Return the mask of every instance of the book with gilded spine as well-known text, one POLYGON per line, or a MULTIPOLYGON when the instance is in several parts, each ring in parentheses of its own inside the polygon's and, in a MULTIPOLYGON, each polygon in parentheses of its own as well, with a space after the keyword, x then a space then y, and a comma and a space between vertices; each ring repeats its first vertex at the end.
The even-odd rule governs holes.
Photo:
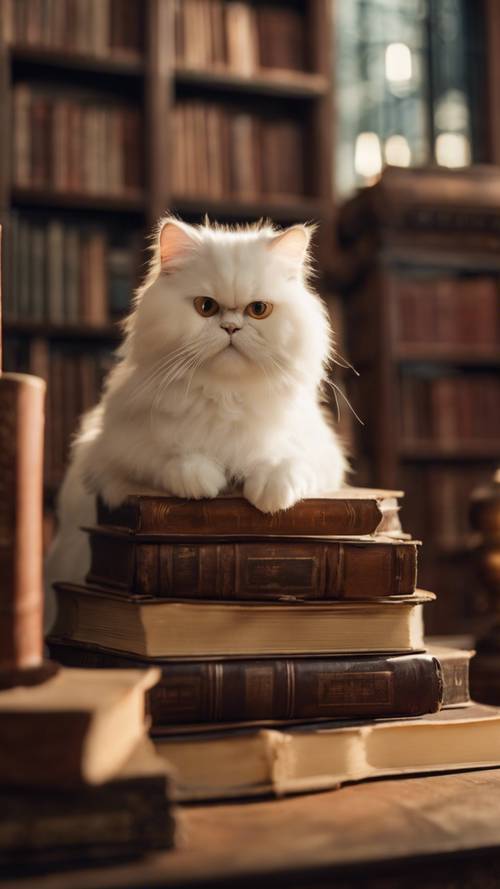
POLYGON ((90 528, 89 533, 91 552, 91 567, 86 579, 88 584, 103 585, 135 597, 220 599, 237 600, 300 600, 371 599, 379 597, 410 595, 416 590, 417 542, 380 537, 372 539, 340 540, 313 538, 274 538, 233 541, 213 538, 175 540, 137 539, 124 532, 90 528))
POLYGON ((403 492, 360 488, 346 488, 323 498, 304 499, 288 509, 271 514, 261 512, 242 496, 221 495, 213 499, 191 500, 148 494, 134 494, 120 507, 110 509, 102 501, 98 501, 98 525, 124 528, 134 535, 191 535, 196 536, 219 535, 237 538, 241 536, 283 535, 354 536, 381 533, 401 534, 401 528, 398 516, 398 499, 403 492))

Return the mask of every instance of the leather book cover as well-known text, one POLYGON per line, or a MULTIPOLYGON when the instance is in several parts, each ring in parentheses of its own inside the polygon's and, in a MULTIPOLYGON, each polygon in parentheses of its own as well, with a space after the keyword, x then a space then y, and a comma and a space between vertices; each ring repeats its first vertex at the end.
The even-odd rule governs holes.
POLYGON ((0 832, 2 839, 0 850, 0 864, 4 866, 25 865, 28 858, 31 865, 70 862, 85 859, 96 861, 117 857, 141 855, 150 850, 169 849, 175 842, 175 810, 171 801, 173 791, 171 779, 164 760, 157 755, 150 740, 145 737, 139 744, 128 761, 111 780, 102 785, 67 789, 53 786, 49 793, 29 788, 1 788, 0 793, 0 832))
POLYGON ((417 542, 386 539, 360 541, 279 539, 230 541, 197 539, 174 542, 145 541, 126 534, 98 529, 89 529, 91 553, 91 567, 86 579, 87 583, 109 587, 133 596, 244 600, 302 600, 367 599, 389 596, 411 595, 415 591, 417 567, 417 542))
POLYGON ((45 385, 44 381, 31 375, 8 373, 2 374, 0 369, 0 679, 2 684, 9 683, 8 675, 20 677, 21 672, 39 668, 42 664, 43 646, 42 613, 43 609, 42 562, 43 437, 45 385))
MULTIPOLYGON (((154 661, 162 669, 162 679, 147 695, 153 726, 158 727, 179 724, 332 718, 361 718, 421 715, 437 711, 441 706, 444 691, 440 662, 427 653, 396 656, 310 657, 292 657, 228 659, 209 659, 201 661, 154 661)), ((142 661, 94 646, 70 644, 53 636, 49 641, 51 657, 68 666, 128 668, 139 665, 142 661)))
POLYGON ((302 500, 289 509, 272 514, 262 513, 242 496, 226 495, 198 501, 147 494, 134 494, 120 507, 112 509, 98 500, 98 524, 124 528, 134 534, 173 535, 202 535, 213 534, 234 536, 243 535, 332 535, 351 536, 400 531, 397 500, 401 492, 353 488, 337 492, 329 497, 302 500))

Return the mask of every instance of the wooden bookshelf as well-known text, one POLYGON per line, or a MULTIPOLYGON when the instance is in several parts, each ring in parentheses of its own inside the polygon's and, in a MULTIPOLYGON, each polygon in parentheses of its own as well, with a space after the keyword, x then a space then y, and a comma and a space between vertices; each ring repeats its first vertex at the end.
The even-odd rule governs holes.
POLYGON ((120 326, 118 322, 99 326, 86 324, 61 324, 41 323, 33 321, 12 321, 6 320, 3 324, 5 335, 26 338, 41 338, 49 340, 76 340, 112 342, 121 338, 120 326))
MULTIPOLYGON (((181 7, 172 0, 130 0, 123 7, 140 24, 136 47, 113 47, 112 53, 77 45, 80 37, 74 32, 70 41, 40 45, 21 30, 27 25, 13 21, 14 0, 0 0, 0 51, 0 132, 12 134, 15 92, 18 84, 50 89, 56 98, 84 92, 111 107, 123 102, 142 113, 142 137, 138 161, 143 177, 142 187, 108 194, 103 190, 62 187, 16 181, 12 167, 10 145, 3 143, 0 161, 0 221, 4 227, 5 305, 10 308, 4 324, 5 354, 13 369, 28 370, 47 376, 49 384, 48 449, 62 432, 50 428, 51 418, 59 408, 60 386, 53 383, 64 355, 91 362, 107 348, 111 349, 121 335, 117 323, 103 319, 99 324, 70 320, 62 322, 11 311, 17 293, 9 294, 8 251, 14 226, 26 219, 36 227, 55 219, 64 226, 103 229, 114 251, 139 232, 143 244, 136 257, 135 284, 144 272, 146 233, 167 209, 177 212, 189 221, 200 222, 206 213, 219 222, 250 221, 266 216, 283 225, 301 221, 322 222, 320 252, 329 251, 333 214, 331 187, 332 152, 331 55, 331 3, 327 0, 292 0, 275 5, 271 0, 249 0, 250 15, 257 18, 268 8, 298 16, 303 54, 303 66, 277 67, 257 64, 252 72, 238 70, 238 64, 180 64, 175 44, 176 15, 181 7), (271 119, 277 112, 300 124, 308 154, 303 161, 309 171, 302 193, 225 194, 208 197, 202 192, 182 194, 172 168, 173 123, 177 104, 192 100, 217 103, 222 108, 236 108, 271 119)), ((47 490, 53 491, 62 474, 52 464, 46 479, 47 490)), ((38 0, 25 0, 25 14, 33 1, 35 27, 42 27, 38 0)))
POLYGON ((57 191, 52 189, 42 188, 13 186, 11 190, 11 203, 13 207, 29 208, 33 207, 50 209, 50 211, 64 209, 79 211, 92 211, 97 214, 104 213, 114 213, 119 214, 130 213, 144 215, 147 209, 147 199, 145 194, 140 191, 118 195, 95 194, 82 191, 57 191))
POLYGON ((218 90, 223 92, 246 93, 271 96, 290 99, 313 99, 324 96, 329 88, 329 80, 325 75, 305 72, 286 72, 282 70, 266 70, 250 76, 232 73, 223 68, 217 70, 184 68, 177 66, 175 70, 175 82, 180 85, 193 85, 202 90, 218 90))
POLYGON ((441 461, 486 461, 490 463, 499 459, 498 441, 484 440, 466 442, 464 441, 438 445, 431 441, 406 442, 402 441, 398 451, 402 460, 411 461, 429 461, 433 463, 441 461))
POLYGON ((271 219, 275 222, 286 224, 299 221, 306 222, 321 218, 321 204, 318 200, 310 199, 299 200, 293 197, 287 200, 282 196, 270 197, 257 201, 244 200, 230 197, 219 199, 208 198, 202 199, 178 195, 174 195, 172 202, 176 210, 182 215, 192 217, 200 214, 201 208, 213 219, 222 218, 229 221, 245 220, 254 220, 262 217, 271 219))
POLYGON ((465 347, 443 344, 437 344, 431 347, 425 344, 399 344, 395 356, 400 363, 442 363, 457 366, 468 366, 479 367, 483 366, 500 367, 500 354, 498 349, 471 346, 465 347))
POLYGON ((64 72, 79 71, 94 73, 101 75, 116 75, 122 77, 140 77, 144 75, 144 59, 137 55, 123 55, 119 57, 101 57, 96 55, 65 51, 60 49, 37 46, 17 44, 10 44, 9 49, 12 64, 30 66, 38 68, 50 68, 64 72))
POLYGON ((484 168, 453 172, 437 168, 417 171, 388 168, 378 183, 360 193, 339 211, 338 237, 345 273, 342 283, 348 338, 348 354, 361 376, 352 382, 349 394, 365 425, 356 425, 358 482, 405 489, 402 514, 403 527, 423 542, 419 568, 419 583, 439 593, 437 604, 426 617, 429 632, 472 632, 476 617, 473 592, 477 585, 468 551, 468 499, 471 489, 489 478, 500 457, 500 424, 496 420, 497 413, 481 390, 499 383, 500 360, 500 209, 491 196, 500 189, 500 169, 484 168), (486 427, 476 427, 477 409, 486 427), (484 398, 480 405, 471 402, 471 396, 484 398))

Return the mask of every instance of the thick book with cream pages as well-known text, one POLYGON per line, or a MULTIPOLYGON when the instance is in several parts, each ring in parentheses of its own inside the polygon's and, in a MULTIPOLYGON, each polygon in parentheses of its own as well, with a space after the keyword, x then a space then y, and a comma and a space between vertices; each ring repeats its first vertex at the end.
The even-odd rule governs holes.
POLYGON ((125 598, 110 591, 59 582, 55 587, 58 617, 52 630, 54 636, 71 641, 88 643, 149 658, 271 655, 290 654, 405 653, 424 649, 422 606, 435 598, 433 594, 419 591, 412 596, 360 602, 290 603, 230 602, 125 598))
POLYGON ((334 788, 344 783, 378 777, 446 771, 472 770, 500 765, 500 713, 498 709, 475 704, 464 708, 444 710, 428 716, 400 720, 300 725, 283 728, 231 728, 220 730, 204 726, 187 731, 163 730, 155 733, 154 740, 158 753, 166 758, 176 770, 179 798, 192 801, 274 794, 278 796, 334 788))

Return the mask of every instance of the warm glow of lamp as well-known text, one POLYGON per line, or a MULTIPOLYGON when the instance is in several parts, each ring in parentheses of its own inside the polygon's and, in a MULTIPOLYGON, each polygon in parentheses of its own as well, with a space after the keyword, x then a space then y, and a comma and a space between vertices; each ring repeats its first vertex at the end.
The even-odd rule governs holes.
POLYGON ((449 132, 444 132, 437 135, 435 147, 436 160, 439 165, 451 168, 457 168, 469 165, 471 161, 471 152, 469 139, 464 134, 449 132))
POLYGON ((374 180, 380 175, 382 168, 382 155, 380 141, 378 135, 373 132, 362 132, 357 135, 355 146, 354 161, 355 171, 367 180, 374 180))
POLYGON ((388 45, 385 54, 385 71, 387 80, 394 83, 403 83, 412 79, 412 57, 410 49, 405 43, 396 42, 388 45))
POLYGON ((407 140, 403 135, 398 134, 394 134, 387 138, 384 148, 386 161, 389 165, 403 167, 409 167, 411 163, 411 150, 407 140))

